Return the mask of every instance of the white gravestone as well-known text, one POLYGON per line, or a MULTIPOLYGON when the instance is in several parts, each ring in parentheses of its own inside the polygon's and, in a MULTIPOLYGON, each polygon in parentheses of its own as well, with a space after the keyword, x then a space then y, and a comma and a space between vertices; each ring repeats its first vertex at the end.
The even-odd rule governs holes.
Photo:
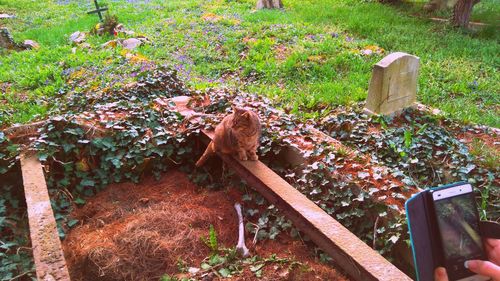
POLYGON ((415 105, 416 100, 417 82, 419 67, 419 58, 402 52, 396 52, 385 57, 374 66, 366 103, 366 110, 373 114, 378 114, 387 115, 401 110, 407 107, 415 105))

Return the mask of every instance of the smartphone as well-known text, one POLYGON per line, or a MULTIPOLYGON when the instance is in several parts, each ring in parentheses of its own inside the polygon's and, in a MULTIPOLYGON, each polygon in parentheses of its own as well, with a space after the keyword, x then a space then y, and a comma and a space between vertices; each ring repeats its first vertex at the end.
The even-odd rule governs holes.
POLYGON ((477 275, 465 268, 464 262, 473 259, 487 260, 479 230, 479 218, 472 187, 470 184, 462 184, 431 191, 436 221, 441 243, 443 262, 448 274, 449 280, 470 281, 478 281, 489 280, 488 277, 477 275))

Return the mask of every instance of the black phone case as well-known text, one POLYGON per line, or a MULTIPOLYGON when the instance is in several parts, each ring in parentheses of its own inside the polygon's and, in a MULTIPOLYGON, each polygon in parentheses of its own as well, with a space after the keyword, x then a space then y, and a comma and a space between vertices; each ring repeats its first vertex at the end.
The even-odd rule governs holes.
MULTIPOLYGON (((440 245, 439 232, 435 219, 433 209, 432 196, 429 190, 425 190, 413 196, 407 201, 405 205, 413 255, 417 280, 422 281, 433 281, 435 268, 444 264, 440 245)), ((481 236, 484 237, 500 239, 500 223, 481 221, 479 225, 481 236)), ((452 184, 437 188, 431 190, 437 190, 465 184, 461 182, 452 184)))

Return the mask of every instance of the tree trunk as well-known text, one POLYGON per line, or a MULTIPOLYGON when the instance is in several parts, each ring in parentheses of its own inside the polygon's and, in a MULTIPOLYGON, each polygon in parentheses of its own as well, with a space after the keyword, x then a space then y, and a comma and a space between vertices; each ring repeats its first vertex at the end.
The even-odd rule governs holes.
POLYGON ((459 0, 456 4, 454 8, 454 14, 453 12, 452 22, 453 26, 457 26, 465 28, 467 28, 469 23, 470 17, 472 10, 473 6, 479 2, 478 0, 459 0))
POLYGON ((279 8, 283 8, 283 5, 281 0, 258 0, 257 3, 256 7, 257 9, 261 9, 265 8, 270 9, 279 8))

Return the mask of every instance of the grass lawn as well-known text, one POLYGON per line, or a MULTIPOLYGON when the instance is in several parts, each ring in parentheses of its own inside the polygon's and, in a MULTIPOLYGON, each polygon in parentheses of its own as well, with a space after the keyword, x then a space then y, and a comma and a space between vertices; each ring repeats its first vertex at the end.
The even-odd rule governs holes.
MULTIPOLYGON (((329 108, 339 104, 349 104, 366 99, 372 65, 391 52, 402 51, 419 56, 421 60, 418 100, 443 110, 449 117, 466 122, 472 122, 500 127, 500 77, 498 70, 500 63, 500 34, 487 29, 478 33, 471 33, 428 20, 419 8, 425 3, 413 2, 391 6, 369 1, 340 0, 284 0, 285 10, 253 11, 255 0, 226 1, 176 0, 169 1, 151 0, 102 0, 127 28, 148 37, 153 42, 134 51, 159 64, 165 64, 176 69, 193 90, 217 86, 229 86, 273 97, 285 107, 307 118, 317 118, 329 108), (365 49, 375 50, 370 56, 363 53, 365 49)), ((85 14, 92 6, 89 0, 56 0, 52 1, 0 0, 0 11, 17 15, 16 19, 0 20, 0 25, 8 27, 16 40, 32 39, 40 43, 41 49, 21 52, 0 51, 0 127, 15 123, 28 122, 56 110, 52 105, 55 98, 63 99, 65 92, 75 79, 93 77, 85 81, 98 87, 117 76, 107 74, 121 72, 124 84, 141 70, 125 59, 125 53, 119 49, 100 48, 101 44, 113 38, 89 36, 87 41, 93 47, 90 51, 78 48, 74 54, 67 37, 76 30, 89 31, 97 22, 97 16, 85 14)), ((477 7, 472 19, 498 24, 499 0, 483 0, 477 7)))

